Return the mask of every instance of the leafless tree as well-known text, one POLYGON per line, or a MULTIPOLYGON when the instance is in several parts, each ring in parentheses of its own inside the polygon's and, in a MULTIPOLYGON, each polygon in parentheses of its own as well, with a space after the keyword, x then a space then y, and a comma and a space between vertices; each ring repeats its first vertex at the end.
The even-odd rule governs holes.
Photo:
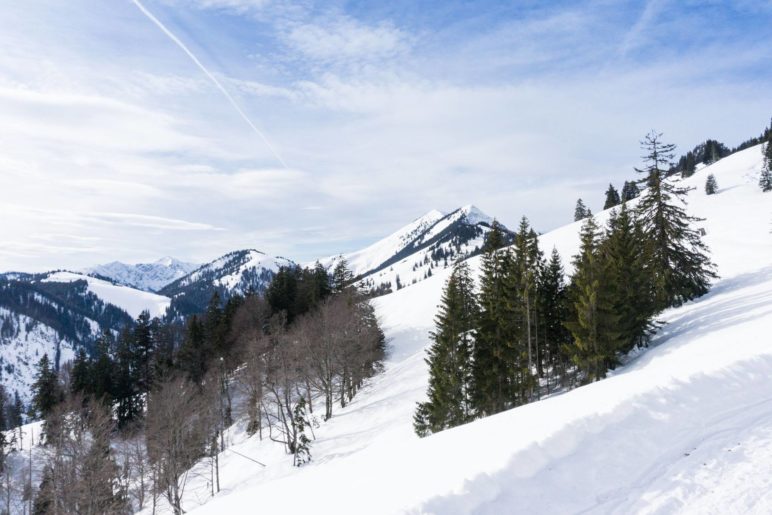
POLYGON ((203 398, 197 386, 182 378, 172 378, 160 383, 149 396, 146 420, 146 435, 147 451, 152 467, 152 475, 154 496, 164 496, 176 515, 183 514, 182 500, 190 469, 204 453, 208 435, 203 398))

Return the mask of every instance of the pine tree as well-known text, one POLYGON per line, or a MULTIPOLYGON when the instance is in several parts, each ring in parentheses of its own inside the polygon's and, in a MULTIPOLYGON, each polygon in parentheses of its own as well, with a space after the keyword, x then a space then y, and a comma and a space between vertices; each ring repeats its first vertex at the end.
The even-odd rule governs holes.
POLYGON ((538 247, 538 239, 536 233, 531 229, 527 218, 523 216, 517 231, 513 248, 512 259, 508 262, 512 265, 507 274, 507 305, 518 333, 516 339, 513 343, 516 347, 514 353, 516 357, 524 356, 524 360, 519 359, 514 365, 516 374, 515 383, 518 392, 517 396, 522 400, 526 397, 526 392, 534 386, 531 370, 535 364, 540 375, 543 375, 534 339, 538 316, 536 308, 536 297, 537 281, 542 265, 542 255, 538 247))
POLYGON ((604 280, 605 272, 599 249, 601 244, 599 228, 592 217, 583 224, 580 235, 581 245, 579 253, 574 258, 573 263, 575 271, 571 281, 570 294, 572 309, 568 320, 565 324, 573 335, 572 360, 584 373, 585 381, 589 382, 603 378, 609 368, 615 364, 620 335, 617 329, 619 317, 614 313, 608 286, 604 280))
POLYGON ((772 191, 772 170, 768 169, 763 169, 761 175, 759 182, 759 185, 763 192, 767 192, 772 191))
POLYGON ((764 148, 764 163, 759 182, 759 185, 763 192, 767 192, 772 191, 772 124, 771 122, 769 133, 768 140, 764 148))
POLYGON ((32 386, 33 395, 32 402, 33 408, 41 418, 46 418, 57 404, 62 401, 63 396, 56 371, 52 367, 49 359, 47 353, 42 356, 37 365, 37 371, 35 381, 32 386))
POLYGON ((630 201, 639 196, 640 192, 636 182, 632 181, 631 183, 626 181, 623 188, 621 198, 622 201, 630 201))
POLYGON ((206 352, 205 337, 205 333, 203 325, 198 316, 194 315, 189 319, 185 333, 185 337, 178 353, 178 366, 194 384, 200 384, 207 370, 207 364, 209 357, 206 352))
POLYGON ((620 195, 619 194, 612 184, 609 184, 609 188, 606 192, 606 196, 604 205, 603 210, 609 209, 618 205, 621 203, 620 195))
POLYGON ((480 313, 476 340, 473 352, 472 383, 472 400, 476 415, 485 416, 500 412, 510 406, 512 395, 513 364, 516 362, 514 342, 517 332, 513 326, 513 319, 507 307, 507 287, 506 273, 510 267, 511 253, 506 249, 495 250, 500 236, 495 230, 488 233, 484 247, 486 250, 482 257, 479 301, 480 313))
POLYGON ((567 318, 567 302, 566 295, 565 274, 558 250, 553 248, 549 261, 542 269, 539 277, 538 288, 538 306, 542 322, 540 331, 541 349, 540 355, 543 362, 552 375, 565 373, 566 362, 564 349, 570 342, 570 334, 562 324, 567 318))
POLYGON ((717 277, 707 254, 708 250, 702 241, 699 232, 690 225, 702 219, 689 216, 681 205, 685 203, 684 198, 690 189, 679 187, 664 178, 664 171, 672 158, 674 145, 661 143, 661 134, 651 132, 641 144, 646 153, 646 167, 635 171, 646 174, 648 187, 638 206, 644 234, 649 247, 648 252, 655 291, 655 312, 679 304, 707 293, 711 280, 717 277))
POLYGON ((574 221, 579 221, 584 219, 588 217, 588 210, 581 198, 579 198, 576 204, 574 216, 574 221))
POLYGON ((495 218, 491 226, 491 230, 486 234, 483 245, 482 250, 483 253, 489 253, 505 246, 506 242, 502 226, 495 218))
POLYGON ((655 313, 653 302, 654 295, 652 281, 648 271, 645 238, 641 224, 624 202, 618 214, 613 211, 608 223, 606 238, 601 246, 604 275, 604 282, 608 285, 611 309, 618 317, 619 351, 628 352, 637 345, 645 345, 653 327, 652 318, 655 313))
POLYGON ((331 280, 331 287, 332 293, 338 294, 343 292, 350 286, 353 281, 353 275, 348 266, 346 259, 341 256, 334 269, 331 280))
POLYGON ((85 349, 82 347, 77 350, 70 374, 70 387, 71 393, 80 393, 87 394, 91 393, 92 388, 91 383, 92 373, 89 360, 86 353, 85 349))
POLYGON ((471 421, 473 413, 470 396, 472 375, 471 362, 478 312, 477 300, 474 291, 474 285, 468 265, 460 261, 455 266, 443 293, 439 312, 435 319, 436 329, 430 336, 433 342, 428 350, 427 363, 430 375, 426 402, 419 404, 414 419, 414 427, 420 437, 471 421))
POLYGON ((116 396, 115 364, 110 353, 111 337, 107 332, 97 342, 94 351, 93 361, 90 367, 90 376, 88 383, 90 389, 84 393, 91 394, 95 400, 102 401, 107 404, 111 404, 116 396))
POLYGON ((713 174, 709 174, 706 181, 705 187, 705 191, 707 195, 712 195, 717 193, 718 189, 717 182, 713 174))
POLYGON ((151 329, 151 318, 149 313, 146 309, 138 316, 133 330, 132 353, 132 365, 134 378, 137 384, 137 390, 141 393, 145 393, 149 392, 152 385, 152 369, 154 346, 151 329))

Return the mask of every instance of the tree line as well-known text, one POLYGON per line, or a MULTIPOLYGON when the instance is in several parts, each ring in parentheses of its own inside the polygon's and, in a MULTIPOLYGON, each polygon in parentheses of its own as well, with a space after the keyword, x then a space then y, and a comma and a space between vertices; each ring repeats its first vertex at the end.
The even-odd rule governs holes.
POLYGON ((475 284, 468 263, 457 263, 446 284, 426 360, 429 368, 428 400, 418 404, 414 417, 415 432, 424 436, 533 401, 549 391, 599 380, 620 363, 620 358, 637 346, 645 346, 657 325, 655 316, 663 310, 705 294, 717 276, 695 223, 701 220, 688 215, 683 207, 688 190, 666 176, 675 146, 661 142, 661 134, 650 133, 641 144, 646 152, 645 166, 635 170, 645 177, 645 186, 635 210, 624 201, 612 213, 604 228, 590 215, 581 227, 579 252, 572 258, 573 274, 567 283, 560 254, 554 249, 546 260, 538 244, 538 236, 523 217, 511 247, 505 247, 497 223, 487 237, 480 267, 479 289, 475 284))
POLYGON ((336 406, 346 407, 369 377, 380 371, 386 344, 371 304, 353 284, 345 262, 341 260, 330 275, 320 264, 310 269, 294 267, 280 269, 265 294, 252 293, 222 301, 215 292, 205 312, 190 317, 184 325, 153 319, 145 311, 132 327, 117 334, 105 333, 90 356, 81 349, 72 363, 57 372, 46 354, 40 360, 34 385, 31 412, 42 420, 47 457, 32 509, 36 513, 86 512, 91 513, 122 513, 164 499, 175 513, 183 513, 183 495, 190 469, 195 466, 208 470, 212 496, 219 490, 219 456, 227 447, 225 431, 238 418, 246 419, 248 434, 280 442, 298 467, 310 460, 314 426, 332 416, 336 406), (118 461, 112 443, 122 442, 127 457, 118 461), (102 479, 99 490, 91 487, 95 473, 102 479), (77 493, 92 491, 91 497, 77 493))

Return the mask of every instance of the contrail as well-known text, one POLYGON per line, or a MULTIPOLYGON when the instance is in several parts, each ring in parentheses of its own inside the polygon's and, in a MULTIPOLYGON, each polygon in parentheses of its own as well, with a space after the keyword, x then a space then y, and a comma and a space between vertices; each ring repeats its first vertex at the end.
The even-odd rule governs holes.
POLYGON ((240 116, 263 141, 268 148, 284 168, 290 169, 287 164, 271 143, 266 136, 250 119, 219 81, 199 60, 186 46, 183 42, 179 39, 159 20, 150 12, 149 12, 139 0, 131 0, 144 15, 149 19, 171 39, 179 48, 183 50, 199 69, 206 75, 225 97, 240 116))

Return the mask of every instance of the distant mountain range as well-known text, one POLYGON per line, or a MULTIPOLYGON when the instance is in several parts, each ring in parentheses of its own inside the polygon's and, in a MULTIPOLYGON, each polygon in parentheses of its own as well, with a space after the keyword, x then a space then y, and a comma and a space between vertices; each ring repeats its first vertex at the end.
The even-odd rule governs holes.
POLYGON ((187 263, 168 256, 152 263, 128 264, 117 261, 88 268, 83 271, 88 274, 94 274, 108 278, 118 283, 142 290, 157 292, 168 284, 190 273, 200 266, 199 264, 187 263))
MULTIPOLYGON (((81 271, 56 271, 39 274, 12 272, 0 274, 0 366, 3 370, 2 380, 8 391, 18 390, 24 399, 28 399, 29 386, 34 379, 34 367, 43 353, 48 353, 58 367, 69 361, 80 345, 89 350, 104 331, 115 333, 132 324, 142 311, 148 310, 153 317, 181 320, 190 315, 203 312, 215 291, 224 300, 235 294, 263 293, 280 267, 297 266, 291 259, 271 256, 254 249, 233 251, 201 266, 166 257, 152 263, 132 264, 116 262, 90 267, 81 271)), ((466 259, 479 253, 485 237, 494 220, 473 206, 466 206, 447 213, 433 210, 383 239, 359 251, 320 260, 330 269, 342 258, 346 260, 360 287, 376 295, 409 286, 431 276, 435 271, 451 266, 457 259, 466 259)), ((513 234, 504 228, 507 238, 513 234)))

